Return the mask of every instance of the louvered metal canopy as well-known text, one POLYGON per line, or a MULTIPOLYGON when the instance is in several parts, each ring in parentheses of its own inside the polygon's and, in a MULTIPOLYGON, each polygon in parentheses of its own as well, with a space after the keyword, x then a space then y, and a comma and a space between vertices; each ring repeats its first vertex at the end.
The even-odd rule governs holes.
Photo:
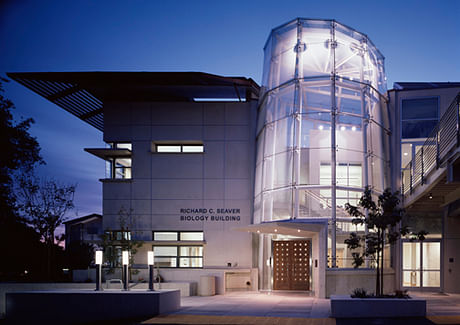
POLYGON ((241 101, 246 100, 258 100, 259 86, 251 78, 237 77, 226 77, 199 72, 35 72, 33 73, 7 73, 9 77, 49 100, 74 115, 103 132, 103 107, 106 102, 141 101, 155 101, 168 102, 193 101, 197 98, 229 99, 233 98, 241 101))

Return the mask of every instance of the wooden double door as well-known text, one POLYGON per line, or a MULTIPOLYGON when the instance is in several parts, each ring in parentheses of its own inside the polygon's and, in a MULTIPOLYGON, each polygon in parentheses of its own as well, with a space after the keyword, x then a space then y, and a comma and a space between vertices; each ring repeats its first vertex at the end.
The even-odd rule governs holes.
POLYGON ((273 241, 273 254, 274 262, 273 266, 274 286, 274 290, 310 290, 310 256, 311 244, 309 240, 294 240, 290 241, 273 241))

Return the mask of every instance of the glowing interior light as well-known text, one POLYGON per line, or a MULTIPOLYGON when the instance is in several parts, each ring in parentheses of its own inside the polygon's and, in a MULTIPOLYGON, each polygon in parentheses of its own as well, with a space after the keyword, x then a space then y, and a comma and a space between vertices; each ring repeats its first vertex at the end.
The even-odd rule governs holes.
POLYGON ((356 131, 356 127, 354 125, 352 128, 352 131, 356 131))
POLYGON ((321 130, 325 129, 324 128, 324 126, 323 125, 319 125, 318 129, 321 130))
POLYGON ((274 229, 275 232, 277 232, 277 229, 274 229))
POLYGON ((95 252, 95 264, 99 265, 103 264, 102 263, 103 252, 99 250, 95 252))
POLYGON ((154 253, 155 252, 151 251, 146 252, 148 253, 147 255, 148 265, 154 265, 154 253))
POLYGON ((406 152, 404 152, 404 156, 407 156, 409 154, 406 152))
POLYGON ((346 130, 345 126, 341 126, 340 129, 341 131, 345 131, 346 130))
POLYGON ((257 230, 257 233, 260 233, 260 230, 257 230))
POLYGON ((127 251, 123 251, 122 254, 122 264, 124 265, 128 265, 129 263, 129 252, 127 251))
POLYGON ((297 229, 297 232, 300 232, 300 229, 297 229))

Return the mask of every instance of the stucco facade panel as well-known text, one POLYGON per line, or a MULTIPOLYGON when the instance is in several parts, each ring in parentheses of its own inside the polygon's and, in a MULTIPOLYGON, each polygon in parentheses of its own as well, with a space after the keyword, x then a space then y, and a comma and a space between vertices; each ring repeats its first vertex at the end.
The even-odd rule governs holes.
POLYGON ((115 181, 111 182, 104 182, 103 185, 103 195, 104 199, 127 200, 131 199, 131 181, 115 181))
POLYGON ((247 141, 249 138, 249 126, 235 126, 231 125, 233 126, 226 126, 225 129, 225 139, 228 141, 234 140, 239 141, 247 141))
POLYGON ((165 199, 169 198, 186 199, 202 199, 203 195, 203 188, 202 183, 204 182, 200 179, 181 179, 177 180, 171 179, 152 179, 152 199, 165 199))
POLYGON ((118 214, 122 208, 123 209, 130 211, 129 210, 131 207, 131 202, 133 201, 126 199, 122 200, 112 199, 108 199, 104 198, 103 203, 103 214, 118 214))
POLYGON ((221 140, 219 141, 225 140, 225 128, 221 126, 205 126, 204 128, 203 137, 204 141, 210 140, 212 141, 216 141, 221 140))
POLYGON ((156 103, 152 104, 152 125, 201 125, 203 120, 203 111, 201 103, 172 103, 156 103))
POLYGON ((222 106, 224 105, 213 103, 205 103, 204 105, 203 103, 204 109, 204 124, 207 125, 221 125, 225 124, 225 107, 222 106))
POLYGON ((240 104, 242 103, 225 103, 225 123, 228 125, 234 124, 237 125, 247 125, 250 120, 249 117, 251 116, 249 115, 250 109, 250 104, 248 103, 240 104))
POLYGON ((156 125, 152 126, 151 135, 152 141, 182 141, 186 140, 191 141, 201 141, 202 139, 203 127, 200 125, 193 125, 191 122, 190 125, 160 125, 156 125))
POLYGON ((225 175, 226 178, 246 178, 246 179, 250 177, 250 170, 249 166, 251 161, 250 156, 251 152, 249 142, 225 142, 225 156, 226 158, 225 175))
POLYGON ((199 178, 203 178, 203 154, 155 154, 152 158, 152 178, 163 178, 176 179, 199 178))
POLYGON ((248 198, 251 195, 252 191, 252 187, 250 181, 247 179, 226 179, 225 182, 225 199, 236 200, 240 200, 248 198))
POLYGON ((225 142, 210 142, 205 144, 205 151, 206 153, 204 157, 204 178, 224 178, 224 167, 225 155, 224 157, 225 149, 225 142))
POLYGON ((204 198, 207 199, 224 199, 224 179, 208 179, 204 180, 204 198))
POLYGON ((132 198, 141 199, 150 199, 151 197, 151 181, 148 179, 134 179, 132 183, 132 198))

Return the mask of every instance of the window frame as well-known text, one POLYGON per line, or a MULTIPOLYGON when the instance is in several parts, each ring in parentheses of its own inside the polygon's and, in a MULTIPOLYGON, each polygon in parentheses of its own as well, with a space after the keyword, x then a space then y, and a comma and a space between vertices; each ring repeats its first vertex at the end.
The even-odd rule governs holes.
POLYGON ((205 152, 205 148, 203 143, 187 143, 173 142, 169 143, 165 142, 153 142, 152 145, 152 152, 158 154, 204 154, 205 152), (158 148, 163 146, 166 147, 172 147, 176 146, 179 147, 179 151, 158 151, 158 148), (184 146, 185 148, 190 147, 201 147, 202 151, 184 151, 184 146))
POLYGON ((417 100, 436 99, 437 103, 437 118, 436 116, 437 123, 435 124, 439 123, 440 115, 440 96, 412 96, 410 97, 400 98, 399 103, 399 109, 400 131, 400 137, 401 143, 404 139, 405 142, 416 141, 416 139, 426 139, 426 137, 412 138, 407 137, 403 137, 403 123, 412 121, 416 122, 425 121, 434 121, 434 118, 405 119, 403 121, 403 102, 406 101, 417 100))
MULTIPOLYGON (((159 268, 186 269, 200 269, 204 268, 204 248, 205 244, 204 237, 204 231, 198 230, 152 230, 152 239, 154 243, 152 245, 152 251, 154 251, 156 247, 176 247, 176 256, 157 256, 155 253, 155 260, 158 258, 168 258, 175 259, 175 266, 162 266, 158 265, 159 268), (181 248, 184 247, 201 248, 201 255, 195 256, 181 255, 181 248), (175 233, 177 240, 155 240, 155 233, 175 233), (180 235, 184 233, 202 233, 202 240, 182 240, 180 235), (181 259, 185 258, 190 259, 201 259, 201 266, 181 266, 181 259)), ((157 266, 157 261, 153 263, 157 266)))

